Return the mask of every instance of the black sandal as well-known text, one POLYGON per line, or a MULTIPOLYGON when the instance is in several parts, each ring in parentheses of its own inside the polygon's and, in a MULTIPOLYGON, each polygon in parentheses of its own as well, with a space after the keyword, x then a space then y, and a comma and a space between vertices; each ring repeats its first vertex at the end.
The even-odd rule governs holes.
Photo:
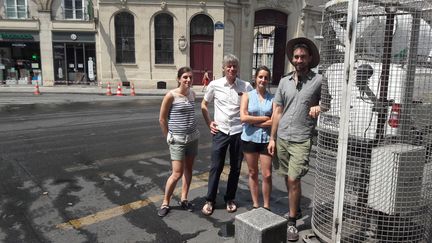
POLYGON ((160 209, 158 211, 158 216, 160 217, 164 217, 169 213, 170 209, 171 208, 167 205, 162 205, 160 209))
POLYGON ((193 212, 194 210, 194 208, 192 204, 187 200, 184 200, 179 202, 179 206, 184 210, 186 210, 190 212, 193 212))
POLYGON ((249 211, 254 210, 259 208, 259 206, 253 206, 248 208, 249 211))

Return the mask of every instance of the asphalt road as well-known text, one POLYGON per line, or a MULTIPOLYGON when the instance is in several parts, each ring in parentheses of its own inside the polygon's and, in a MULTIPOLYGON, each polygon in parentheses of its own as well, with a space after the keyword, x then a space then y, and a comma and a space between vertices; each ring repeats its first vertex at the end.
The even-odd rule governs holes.
MULTIPOLYGON (((209 217, 203 216, 200 211, 205 196, 208 175, 211 138, 200 114, 200 110, 196 109, 201 134, 199 147, 200 151, 194 167, 194 174, 189 198, 197 209, 192 213, 176 208, 178 191, 171 203, 173 209, 168 216, 162 219, 155 212, 160 205, 166 180, 170 173, 169 151, 159 128, 158 119, 160 99, 150 99, 145 101, 84 103, 57 105, 27 109, 13 109, 0 112, 0 218, 0 242, 7 242, 234 242, 234 215, 248 211, 251 205, 247 181, 247 170, 244 162, 237 198, 240 208, 235 214, 229 214, 222 208, 227 174, 223 173, 215 213, 209 217)), ((305 232, 310 228, 310 222, 314 168, 303 180, 302 208, 304 216, 299 222, 299 229, 305 232)), ((281 216, 287 212, 287 198, 285 186, 281 178, 275 174, 273 178, 272 211, 281 216)))

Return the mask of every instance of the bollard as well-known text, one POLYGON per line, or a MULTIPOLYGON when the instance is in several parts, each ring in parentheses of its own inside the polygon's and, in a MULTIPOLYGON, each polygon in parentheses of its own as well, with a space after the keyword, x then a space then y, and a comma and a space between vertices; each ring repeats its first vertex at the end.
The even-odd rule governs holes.
POLYGON ((252 243, 254 242, 259 243, 287 243, 287 221, 286 219, 267 210, 263 208, 259 208, 235 216, 235 242, 241 243, 245 242, 252 243))

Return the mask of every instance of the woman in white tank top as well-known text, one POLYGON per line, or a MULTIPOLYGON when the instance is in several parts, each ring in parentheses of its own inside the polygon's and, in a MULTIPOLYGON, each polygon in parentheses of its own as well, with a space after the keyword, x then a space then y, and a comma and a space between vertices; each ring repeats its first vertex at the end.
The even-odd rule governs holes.
POLYGON ((158 213, 160 217, 166 216, 170 210, 170 200, 177 183, 180 178, 182 178, 182 188, 181 199, 179 204, 183 210, 193 211, 193 206, 188 200, 188 196, 192 175, 192 168, 198 149, 198 141, 199 133, 197 129, 194 106, 195 104, 195 92, 191 89, 192 81, 192 70, 188 67, 183 67, 178 70, 177 77, 179 84, 178 88, 169 91, 165 96, 162 102, 160 112, 159 121, 162 132, 166 138, 170 150, 170 154, 172 162, 172 173, 166 182, 164 199, 158 213))

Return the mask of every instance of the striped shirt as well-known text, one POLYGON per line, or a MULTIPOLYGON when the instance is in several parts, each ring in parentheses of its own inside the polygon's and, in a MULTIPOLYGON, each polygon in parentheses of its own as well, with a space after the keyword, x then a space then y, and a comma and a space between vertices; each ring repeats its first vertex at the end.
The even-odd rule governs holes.
POLYGON ((189 91, 188 95, 184 96, 174 91, 170 91, 174 98, 173 102, 170 108, 168 116, 168 129, 172 134, 179 135, 192 134, 197 131, 197 126, 195 116, 194 104, 195 96, 193 91, 189 91))

